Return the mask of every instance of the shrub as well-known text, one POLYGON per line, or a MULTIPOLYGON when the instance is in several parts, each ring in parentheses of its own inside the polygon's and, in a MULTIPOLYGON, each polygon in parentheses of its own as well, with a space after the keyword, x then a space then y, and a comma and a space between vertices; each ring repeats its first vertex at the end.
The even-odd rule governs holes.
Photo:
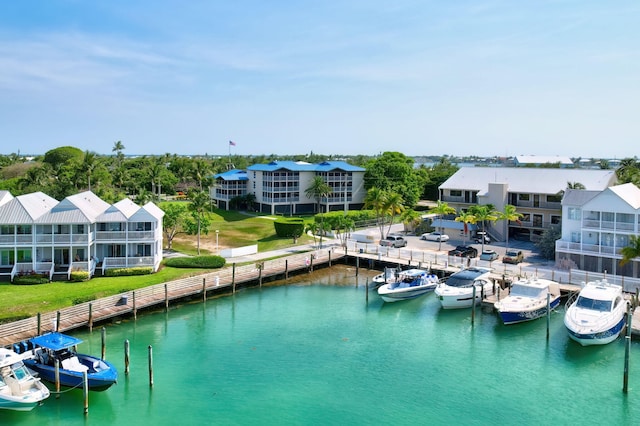
POLYGON ((131 268, 119 268, 107 269, 105 272, 105 276, 115 277, 122 276, 129 276, 144 275, 151 274, 154 270, 150 267, 135 267, 131 268))
POLYGON ((297 238, 301 236, 304 231, 304 220, 300 218, 281 218, 273 222, 276 234, 280 237, 285 238, 297 238))
POLYGON ((171 258, 164 260, 164 265, 177 268, 204 268, 217 269, 223 267, 226 261, 222 256, 210 255, 208 256, 178 257, 171 258))
POLYGON ((31 285, 49 283, 49 278, 42 274, 32 273, 28 274, 20 274, 14 277, 13 284, 22 285, 31 285))
POLYGON ((71 271, 70 277, 70 281, 73 282, 77 282, 88 281, 90 277, 88 271, 76 270, 78 271, 71 271))
POLYGON ((94 295, 88 295, 86 296, 78 297, 73 299, 72 302, 73 305, 76 305, 96 300, 96 296, 94 295))

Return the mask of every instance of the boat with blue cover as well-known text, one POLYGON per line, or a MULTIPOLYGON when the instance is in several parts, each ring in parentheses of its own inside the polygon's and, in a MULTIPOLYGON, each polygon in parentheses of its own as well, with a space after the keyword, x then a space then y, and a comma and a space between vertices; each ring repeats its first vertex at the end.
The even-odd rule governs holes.
POLYGON ((378 293, 385 302, 394 302, 402 300, 412 299, 427 293, 435 289, 439 281, 437 276, 421 269, 411 269, 403 271, 399 271, 396 278, 391 282, 381 285, 378 289, 378 293))
POLYGON ((67 387, 83 387, 84 372, 87 372, 88 386, 89 390, 96 391, 104 391, 117 382, 118 375, 117 370, 113 364, 101 358, 86 354, 77 353, 76 348, 83 340, 57 332, 51 332, 33 338, 16 346, 20 348, 30 350, 32 354, 32 358, 25 358, 24 362, 26 366, 39 374, 42 379, 55 384, 55 361, 58 359, 60 384, 67 387))
POLYGON ((532 278, 523 278, 516 281, 510 286, 510 291, 508 296, 501 300, 497 301, 494 305, 500 317, 505 325, 512 324, 533 320, 541 317, 547 314, 547 309, 552 310, 559 306, 561 296, 559 284, 555 281, 534 277, 532 278))

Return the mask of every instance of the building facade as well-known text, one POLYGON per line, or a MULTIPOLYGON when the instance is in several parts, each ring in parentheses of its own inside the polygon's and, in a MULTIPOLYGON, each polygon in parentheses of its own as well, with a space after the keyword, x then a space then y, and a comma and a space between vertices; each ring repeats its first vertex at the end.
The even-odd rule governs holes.
POLYGON ((619 264, 622 258, 621 249, 629 245, 631 235, 640 235, 640 189, 631 183, 611 187, 601 191, 568 190, 562 202, 563 227, 561 240, 556 241, 556 260, 558 264, 587 271, 640 278, 640 263, 637 258, 623 265, 619 264))
POLYGON ((74 270, 88 271, 91 275, 103 273, 107 269, 145 266, 157 271, 162 259, 162 220, 164 213, 152 202, 140 207, 127 198, 111 206, 89 191, 70 196, 59 202, 40 191, 15 197, 6 191, 0 191, 0 275, 12 280, 17 274, 33 272, 48 275, 50 280, 57 276, 62 279, 74 270))
POLYGON ((210 190, 210 197, 215 200, 219 208, 229 210, 232 198, 252 194, 258 211, 269 214, 308 214, 316 212, 317 208, 316 200, 306 196, 306 191, 311 185, 315 177, 319 176, 333 191, 320 201, 320 212, 340 210, 362 209, 366 192, 364 188, 364 177, 365 169, 340 161, 327 161, 317 164, 298 161, 274 161, 267 164, 258 164, 248 167, 247 171, 231 170, 214 176, 215 184, 210 190))
MULTIPOLYGON (((615 183, 616 178, 614 170, 599 170, 532 168, 470 167, 464 167, 459 170, 439 187, 441 201, 445 202, 459 212, 464 211, 473 205, 492 205, 496 211, 503 211, 507 204, 515 206, 518 213, 522 214, 520 221, 507 223, 503 221, 487 224, 487 231, 494 240, 503 241, 509 238, 519 238, 537 241, 544 231, 552 226, 560 226, 562 221, 562 197, 567 188, 578 184, 588 190, 603 190, 615 183)), ((451 216, 449 221, 442 221, 444 229, 449 224, 454 231, 458 231, 461 224, 453 221, 451 216)))

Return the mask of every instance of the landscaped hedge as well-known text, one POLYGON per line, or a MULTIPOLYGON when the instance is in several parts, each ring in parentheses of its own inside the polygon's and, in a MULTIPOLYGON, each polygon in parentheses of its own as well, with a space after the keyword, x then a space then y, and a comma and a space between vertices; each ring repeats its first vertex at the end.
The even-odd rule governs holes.
POLYGON ((15 276, 13 280, 13 284, 24 285, 29 285, 49 283, 49 278, 43 274, 31 273, 32 274, 19 275, 15 276))
POLYGON ((127 276, 144 275, 151 274, 154 270, 150 267, 135 267, 131 268, 120 268, 106 269, 105 276, 115 277, 122 276, 127 276))
POLYGON ((70 281, 74 282, 78 282, 87 281, 90 279, 89 272, 80 270, 78 271, 71 271, 70 277, 70 281))
POLYGON ((170 258, 164 260, 164 265, 177 268, 208 268, 215 269, 222 268, 226 262, 225 258, 213 255, 214 256, 176 257, 170 258))
POLYGON ((300 218, 278 218, 274 223, 275 232, 279 237, 284 238, 295 238, 299 237, 303 234, 304 230, 304 220, 300 218))

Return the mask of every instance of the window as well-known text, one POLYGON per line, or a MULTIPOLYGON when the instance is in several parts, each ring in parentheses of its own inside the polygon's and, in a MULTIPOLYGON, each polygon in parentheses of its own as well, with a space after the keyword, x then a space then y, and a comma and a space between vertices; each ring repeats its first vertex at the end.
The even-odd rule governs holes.
POLYGON ((563 196, 555 194, 557 195, 547 195, 547 202, 554 203, 560 203, 562 199, 562 197, 563 196))
POLYGON ((551 223, 555 225, 557 225, 561 223, 561 216, 556 215, 552 215, 551 218, 551 223))
POLYGON ((518 194, 518 200, 521 201, 529 201, 530 199, 530 194, 518 194))
POLYGON ((450 190, 450 196, 455 197, 461 197, 462 195, 462 191, 460 190, 450 190))
POLYGON ((569 220, 581 220, 581 208, 569 207, 567 211, 567 215, 569 220))

